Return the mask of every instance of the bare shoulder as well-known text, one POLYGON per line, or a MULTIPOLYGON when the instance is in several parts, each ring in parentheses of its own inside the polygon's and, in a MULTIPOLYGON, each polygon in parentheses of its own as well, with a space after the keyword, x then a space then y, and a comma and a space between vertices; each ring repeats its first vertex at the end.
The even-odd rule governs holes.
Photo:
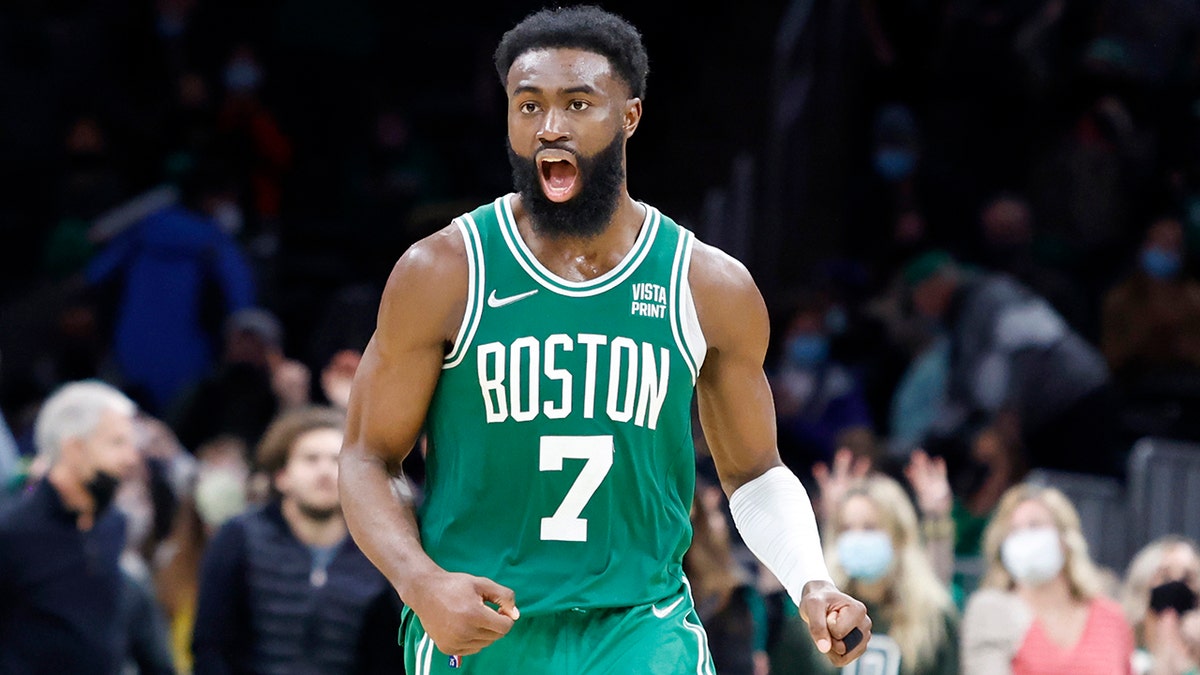
POLYGON ((379 314, 378 330, 386 335, 398 329, 414 330, 413 320, 452 338, 464 310, 468 286, 468 269, 466 245, 457 226, 451 224, 418 241, 408 248, 392 268, 382 295, 379 314))
POLYGON ((765 343, 768 320, 767 309, 761 293, 751 273, 741 261, 721 249, 697 240, 694 246, 688 277, 701 327, 711 347, 719 348, 739 338, 756 338, 761 331, 761 341, 765 343))

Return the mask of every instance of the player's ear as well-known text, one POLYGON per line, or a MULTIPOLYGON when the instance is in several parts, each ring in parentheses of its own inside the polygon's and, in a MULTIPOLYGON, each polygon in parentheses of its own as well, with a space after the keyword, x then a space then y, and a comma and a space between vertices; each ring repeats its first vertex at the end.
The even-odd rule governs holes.
POLYGON ((623 127, 626 139, 631 137, 639 124, 642 113, 642 103, 640 98, 633 97, 627 100, 624 111, 623 122, 623 127))

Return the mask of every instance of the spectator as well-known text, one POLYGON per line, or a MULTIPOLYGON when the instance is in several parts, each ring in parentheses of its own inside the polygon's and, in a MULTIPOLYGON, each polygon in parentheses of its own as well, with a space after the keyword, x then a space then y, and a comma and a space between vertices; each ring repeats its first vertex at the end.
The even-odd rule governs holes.
POLYGON ((697 611, 705 627, 714 666, 722 675, 766 675, 768 667, 766 648, 766 618, 764 602, 755 585, 753 575, 735 558, 727 513, 728 505, 718 485, 700 479, 694 496, 691 515, 693 534, 691 546, 685 554, 683 563, 697 611))
POLYGON ((1126 385, 1135 385, 1140 375, 1159 375, 1181 369, 1200 373, 1200 282, 1186 273, 1184 231, 1181 223, 1176 217, 1162 217, 1151 223, 1144 234, 1138 254, 1137 266, 1106 293, 1103 302, 1101 347, 1115 375, 1126 385))
POLYGON ((1121 597, 1127 617, 1134 629, 1137 642, 1133 665, 1134 675, 1183 675, 1194 672, 1198 665, 1195 654, 1190 652, 1183 629, 1184 617, 1196 613, 1197 592, 1200 588, 1200 550, 1195 541, 1181 535, 1165 535, 1147 544, 1132 558, 1123 583, 1121 597))
MULTIPOLYGON (((827 557, 832 575, 840 587, 853 588, 868 606, 874 621, 871 647, 888 665, 899 664, 900 672, 910 675, 957 674, 959 670, 958 609, 930 560, 914 504, 902 485, 886 475, 875 473, 854 480, 827 506, 830 516, 825 524, 827 557)), ((793 611, 781 643, 774 649, 770 672, 774 675, 836 672, 812 647, 806 626, 793 611)))
POLYGON ((950 358, 950 344, 946 335, 938 333, 931 336, 917 348, 893 390, 889 408, 887 451, 888 457, 901 459, 906 457, 920 445, 930 431, 945 398, 950 358))
POLYGON ((335 352, 322 368, 320 375, 321 392, 327 402, 344 410, 348 406, 353 378, 362 357, 361 351, 357 349, 347 348, 335 352))
POLYGON ((1024 194, 1002 190, 984 202, 979 214, 979 238, 977 244, 976 260, 985 269, 1010 275, 1039 295, 1047 299, 1073 328, 1086 334, 1093 334, 1094 313, 1089 298, 1065 272, 1043 261, 1040 256, 1037 225, 1032 206, 1024 194))
POLYGON ((237 242, 219 228, 214 213, 229 188, 215 168, 203 168, 190 175, 182 191, 182 202, 160 207, 120 232, 90 261, 83 273, 88 290, 103 307, 101 314, 112 323, 112 351, 122 383, 152 414, 162 415, 172 401, 212 367, 219 338, 217 328, 227 314, 250 305, 256 297, 256 282, 247 258, 237 242), (116 297, 110 308, 106 299, 116 297))
POLYGON ((851 203, 847 209, 853 235, 845 244, 860 254, 880 278, 889 279, 905 260, 929 242, 931 235, 927 214, 930 186, 923 171, 925 144, 913 109, 904 103, 890 102, 878 107, 871 120, 869 153, 870 171, 862 175, 850 197, 851 203))
POLYGON ((36 448, 45 471, 22 500, 0 516, 0 673, 116 675, 126 658, 130 644, 123 604, 129 597, 119 560, 126 543, 124 516, 110 506, 122 479, 133 472, 139 459, 134 428, 135 404, 116 388, 98 381, 76 381, 61 386, 44 401, 35 423, 36 448))
POLYGON ((169 640, 165 618, 155 596, 153 587, 148 580, 122 569, 123 588, 117 625, 121 626, 126 635, 128 651, 124 664, 118 672, 122 675, 173 675, 177 673, 170 651, 169 640))
POLYGON ((264 64, 255 46, 245 41, 234 46, 224 67, 223 76, 224 94, 216 113, 216 134, 214 141, 218 150, 231 164, 239 183, 250 187, 246 210, 250 215, 250 234, 262 233, 275 236, 282 205, 283 181, 293 162, 293 142, 284 131, 275 112, 271 109, 263 95, 266 73, 264 64))
POLYGON ((247 448, 254 447, 271 420, 281 411, 310 403, 311 376, 305 365, 284 355, 284 325, 272 311, 259 307, 248 307, 233 313, 225 323, 223 351, 219 363, 190 389, 183 392, 169 416, 171 424, 186 447, 194 449, 220 435, 231 434, 240 438, 247 448))
POLYGON ((272 422, 257 449, 259 467, 271 476, 275 497, 265 505, 231 519, 218 530, 203 558, 193 644, 196 675, 235 673, 357 673, 402 673, 403 657, 397 642, 400 608, 397 594, 348 536, 339 503, 337 475, 345 418, 340 409, 308 407, 284 412, 272 422))
MULTIPOLYGON (((954 546, 956 527, 952 514, 954 498, 947 476, 947 466, 943 458, 929 456, 923 449, 914 449, 908 456, 907 461, 899 470, 894 458, 889 458, 876 466, 866 458, 857 456, 849 449, 843 448, 838 451, 830 464, 818 463, 813 471, 819 490, 819 496, 815 503, 818 514, 827 527, 831 527, 838 505, 844 501, 846 493, 871 475, 881 473, 903 475, 919 508, 920 522, 929 560, 940 580, 948 585, 954 577, 954 546)), ((957 603, 959 589, 955 588, 957 603)))
POLYGON ((831 357, 829 332, 826 320, 828 304, 814 294, 802 294, 790 311, 781 353, 770 377, 778 422, 780 454, 783 460, 799 475, 809 475, 815 462, 829 462, 838 447, 851 447, 864 456, 873 457, 875 453, 873 425, 861 385, 854 372, 831 357))
POLYGON ((1154 159, 1152 141, 1131 110, 1130 104, 1120 96, 1105 91, 1095 95, 1058 138, 1044 143, 1026 167, 1031 202, 1046 225, 1046 235, 1058 241, 1072 259, 1073 279, 1090 296, 1100 290, 1113 266, 1121 259, 1129 228, 1134 225, 1135 213, 1147 196, 1147 185, 1154 159))
POLYGON ((962 628, 962 671, 976 675, 1124 675, 1130 672, 1134 635, 1118 603, 1108 596, 1104 578, 1091 559, 1076 510, 1067 497, 1055 488, 1039 487, 1021 483, 1006 491, 984 534, 985 573, 980 587, 967 599, 962 628))
POLYGON ((193 668, 191 644, 198 591, 201 558, 217 528, 227 520, 243 512, 246 508, 250 469, 247 458, 248 453, 241 439, 233 436, 220 436, 202 445, 195 452, 196 463, 181 496, 169 534, 157 552, 153 577, 158 601, 166 614, 169 627, 173 660, 181 673, 191 673, 193 668))
MULTIPOLYGON (((950 358, 945 399, 924 445, 933 453, 945 455, 957 475, 972 464, 970 456, 985 433, 1012 447, 1018 465, 1011 480, 1019 480, 1025 466, 1119 476, 1124 477, 1124 450, 1114 439, 1117 400, 1105 361, 1097 349, 1069 327, 1048 302, 1006 274, 972 271, 943 251, 931 251, 911 261, 905 271, 913 306, 920 315, 940 323, 950 342, 950 358)), ((970 494, 978 486, 958 487, 970 494)))

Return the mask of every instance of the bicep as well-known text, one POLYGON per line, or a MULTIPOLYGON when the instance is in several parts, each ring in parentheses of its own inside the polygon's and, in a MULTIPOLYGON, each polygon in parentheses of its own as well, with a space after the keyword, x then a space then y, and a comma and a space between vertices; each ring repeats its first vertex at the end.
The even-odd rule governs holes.
POLYGON ((697 310, 709 349, 697 382, 697 398, 701 424, 724 488, 727 494, 780 463, 776 442, 776 423, 773 398, 764 367, 769 331, 768 313, 760 293, 745 268, 726 257, 713 256, 710 248, 708 257, 699 257, 700 268, 692 270, 690 278, 696 293, 697 310))
POLYGON ((356 372, 349 402, 345 449, 381 459, 394 469, 405 458, 418 439, 427 409, 439 379, 447 344, 455 338, 464 312, 466 289, 466 264, 454 265, 461 247, 444 238, 409 250, 400 260, 390 276, 381 301, 376 330, 368 344, 356 372))

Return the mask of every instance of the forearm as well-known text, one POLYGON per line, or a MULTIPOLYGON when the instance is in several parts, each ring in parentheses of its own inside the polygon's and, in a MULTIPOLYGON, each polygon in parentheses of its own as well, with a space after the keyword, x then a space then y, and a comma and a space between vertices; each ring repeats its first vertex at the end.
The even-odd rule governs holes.
POLYGON ((776 466, 738 488, 730 497, 730 508, 737 528, 747 546, 781 582, 794 602, 799 606, 805 585, 813 581, 831 581, 825 562, 815 516, 806 491, 792 472, 785 467, 776 466))
POLYGON ((940 580, 947 585, 953 581, 954 563, 955 530, 954 523, 948 514, 943 515, 925 515, 922 519, 922 527, 927 555, 935 572, 940 580))
POLYGON ((413 504, 397 495, 392 486, 393 477, 382 459, 348 447, 344 452, 339 471, 340 489, 343 511, 348 528, 356 543, 366 556, 384 575, 404 600, 408 600, 407 593, 416 578, 439 568, 423 550, 413 504))

